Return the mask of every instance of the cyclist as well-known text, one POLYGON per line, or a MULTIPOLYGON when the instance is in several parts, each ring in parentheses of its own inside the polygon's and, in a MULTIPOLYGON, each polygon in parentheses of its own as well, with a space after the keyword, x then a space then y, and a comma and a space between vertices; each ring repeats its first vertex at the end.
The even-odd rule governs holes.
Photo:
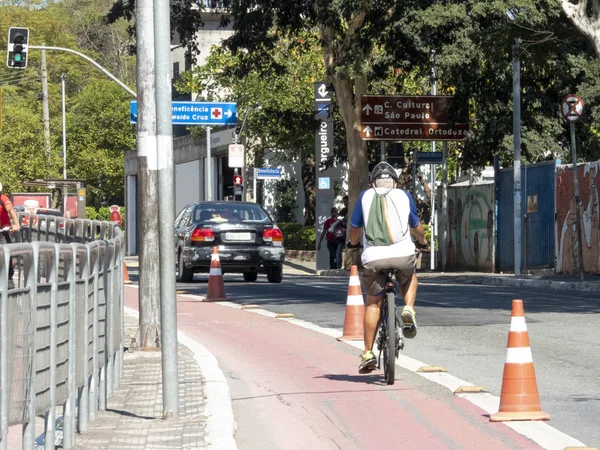
MULTIPOLYGON (((0 194, 0 230, 4 230, 0 232, 0 245, 3 245, 11 243, 10 231, 20 231, 20 226, 18 218, 11 201, 9 197, 3 194, 0 194), (10 222, 12 217, 12 223, 10 222)), ((8 273, 9 279, 8 284, 10 289, 14 288, 14 282, 13 280, 14 268, 11 260, 8 273)), ((2 183, 0 183, 0 193, 2 190, 2 183)))
POLYGON ((417 333, 416 315, 414 309, 417 288, 416 265, 418 253, 409 233, 409 229, 416 239, 418 248, 426 248, 424 231, 418 217, 415 203, 409 193, 397 188, 398 175, 395 169, 386 162, 380 162, 373 169, 370 176, 371 188, 361 193, 355 206, 350 223, 350 246, 356 247, 359 241, 361 230, 364 250, 362 256, 363 269, 362 284, 367 293, 367 298, 364 322, 364 349, 359 367, 359 373, 368 373, 376 368, 377 360, 372 350, 379 320, 384 288, 385 276, 381 271, 388 269, 397 269, 397 277, 405 303, 401 316, 403 323, 413 325, 402 329, 406 338, 414 338, 417 333))

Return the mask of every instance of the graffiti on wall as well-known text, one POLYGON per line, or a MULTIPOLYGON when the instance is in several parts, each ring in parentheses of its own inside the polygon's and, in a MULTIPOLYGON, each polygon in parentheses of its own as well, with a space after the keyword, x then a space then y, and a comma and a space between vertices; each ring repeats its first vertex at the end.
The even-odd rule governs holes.
MULTIPOLYGON (((573 165, 556 167, 556 216, 555 223, 556 273, 577 273, 579 269, 579 253, 576 227, 573 176, 573 165)), ((600 221, 599 208, 600 161, 578 165, 578 184, 580 201, 583 263, 584 271, 588 273, 600 273, 600 221)))
MULTIPOLYGON (((494 220, 493 206, 494 202, 494 184, 481 185, 448 187, 448 214, 447 266, 447 270, 469 270, 493 272, 494 266, 494 240, 493 236, 494 220)), ((441 215, 445 211, 440 211, 441 215)))

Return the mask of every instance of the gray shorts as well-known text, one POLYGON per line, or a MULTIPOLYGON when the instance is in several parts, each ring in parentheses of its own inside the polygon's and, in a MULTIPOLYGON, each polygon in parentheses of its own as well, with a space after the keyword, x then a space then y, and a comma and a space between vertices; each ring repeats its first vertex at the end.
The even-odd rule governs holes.
POLYGON ((362 284, 368 295, 375 296, 381 294, 385 287, 385 274, 380 272, 386 270, 393 269, 400 270, 396 275, 397 281, 402 284, 409 280, 416 271, 417 258, 417 254, 400 257, 396 257, 375 260, 369 262, 363 266, 362 284))

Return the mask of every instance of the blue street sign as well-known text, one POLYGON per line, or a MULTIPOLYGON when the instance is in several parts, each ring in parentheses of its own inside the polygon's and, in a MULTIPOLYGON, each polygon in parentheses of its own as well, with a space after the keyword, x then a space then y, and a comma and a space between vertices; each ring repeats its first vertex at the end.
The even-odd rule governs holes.
POLYGON ((417 152, 417 164, 442 164, 443 162, 442 152, 417 152))
MULTIPOLYGON (((237 121, 236 102, 219 102, 215 103, 183 101, 174 101, 172 104, 172 125, 207 125, 211 126, 224 125, 235 125, 237 121)), ((130 123, 137 123, 137 101, 134 100, 130 102, 130 123)))
POLYGON ((318 189, 325 190, 331 189, 330 188, 330 177, 320 177, 318 180, 318 189))
POLYGON ((256 178, 259 179, 280 179, 281 177, 281 169, 279 168, 257 168, 256 171, 256 178))

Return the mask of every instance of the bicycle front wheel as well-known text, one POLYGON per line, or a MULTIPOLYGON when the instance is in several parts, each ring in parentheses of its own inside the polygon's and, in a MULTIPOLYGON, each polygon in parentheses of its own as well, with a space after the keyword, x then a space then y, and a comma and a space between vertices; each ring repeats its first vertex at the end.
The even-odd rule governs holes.
POLYGON ((387 356, 385 375, 387 384, 390 385, 394 384, 395 380, 395 367, 396 345, 396 332, 397 334, 396 318, 395 291, 386 293, 387 313, 387 328, 386 332, 387 336, 386 349, 387 356))

